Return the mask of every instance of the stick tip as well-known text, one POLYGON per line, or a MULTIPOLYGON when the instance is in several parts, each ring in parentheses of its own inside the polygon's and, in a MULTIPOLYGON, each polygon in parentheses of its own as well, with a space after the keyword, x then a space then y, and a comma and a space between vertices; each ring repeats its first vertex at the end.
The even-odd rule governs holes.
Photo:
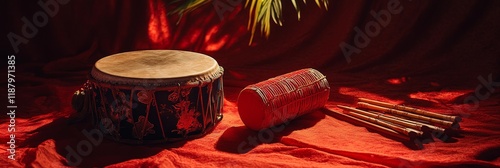
POLYGON ((458 129, 456 130, 460 129, 460 125, 459 122, 455 121, 453 122, 452 123, 452 124, 450 128, 454 129, 458 129))
POLYGON ((347 110, 350 108, 350 107, 342 105, 338 105, 336 106, 342 109, 347 110))
POLYGON ((417 138, 410 138, 410 140, 408 141, 403 142, 404 145, 413 150, 420 150, 424 149, 423 143, 417 138))
POLYGON ((459 129, 447 128, 446 128, 444 133, 449 136, 452 137, 459 137, 460 135, 460 131, 459 129))
POLYGON ((412 131, 411 130, 408 134, 408 137, 409 135, 410 139, 414 139, 419 138, 422 136, 416 132, 412 131))
POLYGON ((343 105, 342 105, 338 105, 336 106, 341 108, 344 107, 348 107, 343 105))
POLYGON ((364 102, 357 102, 357 105, 361 107, 365 107, 368 103, 364 102))

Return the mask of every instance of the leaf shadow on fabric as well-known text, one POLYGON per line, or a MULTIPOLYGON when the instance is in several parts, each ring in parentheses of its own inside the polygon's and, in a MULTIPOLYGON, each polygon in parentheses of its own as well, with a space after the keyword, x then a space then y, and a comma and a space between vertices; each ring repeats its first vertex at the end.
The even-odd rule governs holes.
POLYGON ((316 123, 325 118, 325 115, 318 110, 317 110, 310 113, 297 118, 293 120, 288 123, 282 124, 271 128, 265 129, 258 131, 254 131, 249 129, 245 126, 234 126, 229 128, 223 133, 215 144, 215 148, 220 151, 231 153, 242 154, 249 152, 256 147, 262 144, 269 143, 276 143, 280 141, 281 137, 286 136, 297 130, 307 129, 308 128, 313 127, 316 123))

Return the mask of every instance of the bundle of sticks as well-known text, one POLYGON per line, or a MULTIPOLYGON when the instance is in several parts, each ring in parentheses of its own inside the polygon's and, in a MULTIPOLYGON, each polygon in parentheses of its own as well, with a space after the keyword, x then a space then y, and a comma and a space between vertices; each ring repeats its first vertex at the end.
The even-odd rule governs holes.
POLYGON ((340 105, 336 105, 345 111, 342 115, 351 119, 362 123, 383 133, 389 134, 402 139, 408 142, 410 142, 418 148, 423 148, 422 143, 423 139, 432 139, 433 136, 443 140, 443 136, 449 137, 457 135, 460 127, 461 118, 457 116, 446 115, 411 107, 383 102, 364 98, 359 98, 357 104, 358 108, 340 105))

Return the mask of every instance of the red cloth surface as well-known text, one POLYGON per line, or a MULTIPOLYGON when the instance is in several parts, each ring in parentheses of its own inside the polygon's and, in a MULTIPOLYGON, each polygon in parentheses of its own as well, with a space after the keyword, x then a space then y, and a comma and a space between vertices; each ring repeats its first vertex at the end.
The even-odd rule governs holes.
MULTIPOLYGON (((145 49, 183 49, 208 54, 216 59, 225 69, 225 83, 224 118, 211 133, 201 138, 172 144, 135 146, 105 140, 89 149, 90 154, 81 157, 80 167, 102 166, 119 167, 356 167, 500 167, 500 102, 499 86, 500 78, 500 21, 500 1, 340 1, 332 0, 327 12, 310 3, 302 5, 301 20, 297 21, 291 2, 284 2, 284 27, 273 26, 269 40, 257 35, 254 43, 248 46, 250 34, 246 29, 248 12, 241 4, 226 13, 221 21, 211 3, 185 16, 177 25, 178 17, 166 15, 173 8, 165 1, 158 0, 142 1, 92 1, 74 0, 59 5, 58 12, 30 38, 15 51, 6 37, 2 41, 2 55, 16 55, 16 61, 16 146, 15 161, 8 159, 6 143, 9 139, 7 115, 3 114, 0 121, 0 167, 58 167, 66 165, 67 148, 76 149, 78 144, 89 140, 81 131, 92 131, 87 123, 67 125, 68 117, 74 113, 70 104, 72 94, 85 82, 87 74, 95 61, 107 55, 125 51, 145 49), (331 86, 330 98, 325 108, 303 116, 278 129, 260 133, 247 129, 239 118, 236 105, 238 93, 244 86, 275 76, 307 67, 316 68, 326 76, 331 86), (436 112, 463 116, 461 137, 447 138, 446 142, 439 140, 425 144, 423 150, 413 150, 396 140, 353 124, 331 111, 340 111, 335 104, 354 105, 357 97, 362 97, 417 107, 436 112), (386 26, 381 26, 366 46, 360 47, 360 52, 350 55, 349 63, 339 46, 343 42, 355 46, 357 34, 356 28, 363 30, 375 20, 370 11, 378 12, 388 10, 388 4, 400 2, 401 12, 392 15, 386 26), (484 81, 494 81, 490 87, 484 87, 484 81)), ((1 12, 3 38, 10 32, 22 36, 23 16, 31 21, 35 13, 43 10, 36 2, 5 1, 1 12)))

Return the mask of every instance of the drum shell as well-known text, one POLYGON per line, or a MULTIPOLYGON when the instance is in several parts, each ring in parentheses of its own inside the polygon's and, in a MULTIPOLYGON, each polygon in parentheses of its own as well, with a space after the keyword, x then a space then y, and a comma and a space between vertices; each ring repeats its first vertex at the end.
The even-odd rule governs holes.
POLYGON ((314 110, 324 106, 329 99, 330 88, 325 76, 315 69, 308 68, 299 70, 275 77, 246 87, 240 92, 237 104, 240 117, 243 122, 249 129, 256 130, 260 130, 282 124, 287 122, 314 110))
POLYGON ((179 82, 177 83, 161 83, 155 86, 133 84, 135 85, 118 84, 107 81, 100 81, 90 77, 95 104, 92 116, 94 125, 106 136, 117 141, 133 144, 169 142, 202 136, 214 128, 217 123, 222 119, 223 95, 223 70, 221 66, 218 72, 203 80, 179 82))

